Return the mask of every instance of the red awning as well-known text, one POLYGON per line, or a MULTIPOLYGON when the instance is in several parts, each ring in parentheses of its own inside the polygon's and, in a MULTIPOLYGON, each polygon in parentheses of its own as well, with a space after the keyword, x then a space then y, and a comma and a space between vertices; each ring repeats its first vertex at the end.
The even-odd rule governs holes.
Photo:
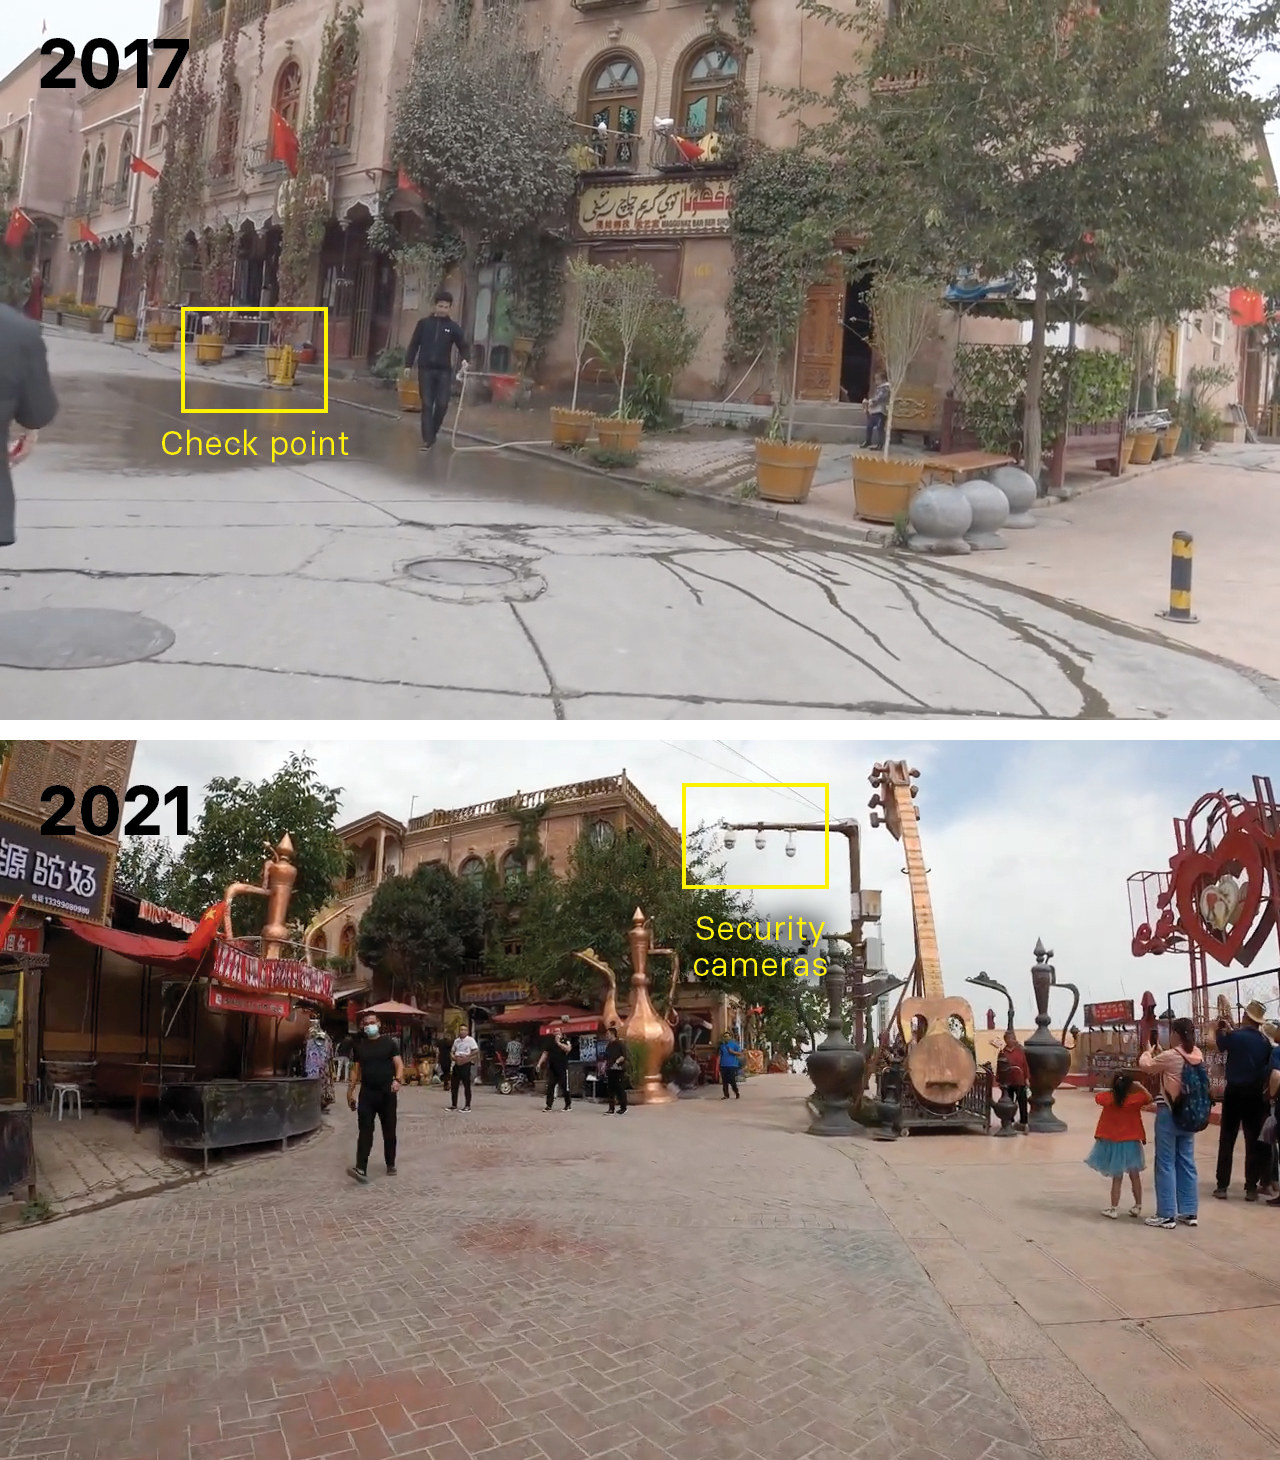
POLYGON ((566 1022, 554 1020, 541 1026, 540 1035, 548 1035, 553 1033, 574 1034, 588 1034, 597 1032, 602 1022, 602 1015, 586 1015, 581 1017, 572 1017, 566 1022))
POLYGON ((85 923, 61 921, 61 926, 88 943, 114 952, 123 957, 142 964, 183 964, 193 967, 201 960, 191 960, 187 955, 185 938, 174 940, 135 934, 85 923))
POLYGON ((590 1015, 579 1006, 564 1004, 525 1004, 495 1016, 490 1022, 503 1026, 545 1023, 552 1020, 557 1020, 562 1016, 567 1016, 571 1019, 591 1018, 593 1029, 599 1017, 590 1015))

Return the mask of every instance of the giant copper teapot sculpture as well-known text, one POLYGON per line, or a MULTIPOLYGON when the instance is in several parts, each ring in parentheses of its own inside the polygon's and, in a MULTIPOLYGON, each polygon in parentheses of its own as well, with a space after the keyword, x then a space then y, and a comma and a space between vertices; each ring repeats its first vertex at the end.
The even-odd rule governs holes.
POLYGON ((660 1071, 663 1063, 674 1050, 675 1035, 670 1025, 656 1013, 649 998, 647 964, 652 942, 651 930, 640 908, 636 908, 628 936, 632 968, 630 991, 630 1013, 623 1030, 625 1040, 643 1045, 645 1051, 643 1075, 635 1096, 638 1103, 664 1103, 673 1098, 663 1082, 660 1071))

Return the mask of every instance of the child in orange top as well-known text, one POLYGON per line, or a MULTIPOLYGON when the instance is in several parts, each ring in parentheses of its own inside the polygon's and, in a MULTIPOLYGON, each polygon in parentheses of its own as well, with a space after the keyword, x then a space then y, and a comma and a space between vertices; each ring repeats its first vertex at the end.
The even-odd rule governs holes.
POLYGON ((1116 1219, 1123 1179, 1128 1174, 1134 1200, 1129 1215, 1139 1219, 1142 1214, 1141 1172, 1145 1165, 1144 1147, 1146 1138, 1142 1118, 1142 1108, 1152 1100, 1144 1087, 1136 1083, 1132 1075, 1122 1071, 1115 1074, 1110 1092, 1100 1092, 1094 1097, 1101 1109, 1095 1133, 1095 1143, 1085 1162, 1092 1169, 1111 1179, 1110 1206, 1102 1211, 1103 1216, 1116 1219))

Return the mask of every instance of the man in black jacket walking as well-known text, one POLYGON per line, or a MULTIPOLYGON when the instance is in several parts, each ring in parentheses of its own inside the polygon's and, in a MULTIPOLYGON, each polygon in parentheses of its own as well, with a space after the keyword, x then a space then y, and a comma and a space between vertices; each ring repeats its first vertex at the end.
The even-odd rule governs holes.
POLYGON ((57 414, 58 404, 49 376, 46 350, 39 324, 5 304, 0 304, 0 547, 12 545, 15 540, 15 502, 9 469, 30 454, 37 431, 51 423, 57 414), (14 442, 10 444, 10 430, 15 422, 21 429, 14 442))
POLYGON ((451 317, 452 295, 444 289, 435 294, 433 314, 417 322, 406 353, 405 370, 406 375, 417 365, 421 404, 422 451, 430 450, 435 443, 448 409, 454 372, 452 360, 454 347, 458 351, 462 372, 466 369, 468 348, 463 331, 451 317))

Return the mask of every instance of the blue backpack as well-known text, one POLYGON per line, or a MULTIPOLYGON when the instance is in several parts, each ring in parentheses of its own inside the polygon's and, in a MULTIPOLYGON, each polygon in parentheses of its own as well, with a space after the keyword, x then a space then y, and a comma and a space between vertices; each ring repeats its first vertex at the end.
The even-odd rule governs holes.
POLYGON ((1212 1103, 1208 1074, 1205 1063, 1193 1064, 1184 1058, 1183 1064, 1181 1093, 1171 1107, 1171 1111, 1175 1125, 1183 1132, 1199 1133, 1209 1126, 1212 1103))

